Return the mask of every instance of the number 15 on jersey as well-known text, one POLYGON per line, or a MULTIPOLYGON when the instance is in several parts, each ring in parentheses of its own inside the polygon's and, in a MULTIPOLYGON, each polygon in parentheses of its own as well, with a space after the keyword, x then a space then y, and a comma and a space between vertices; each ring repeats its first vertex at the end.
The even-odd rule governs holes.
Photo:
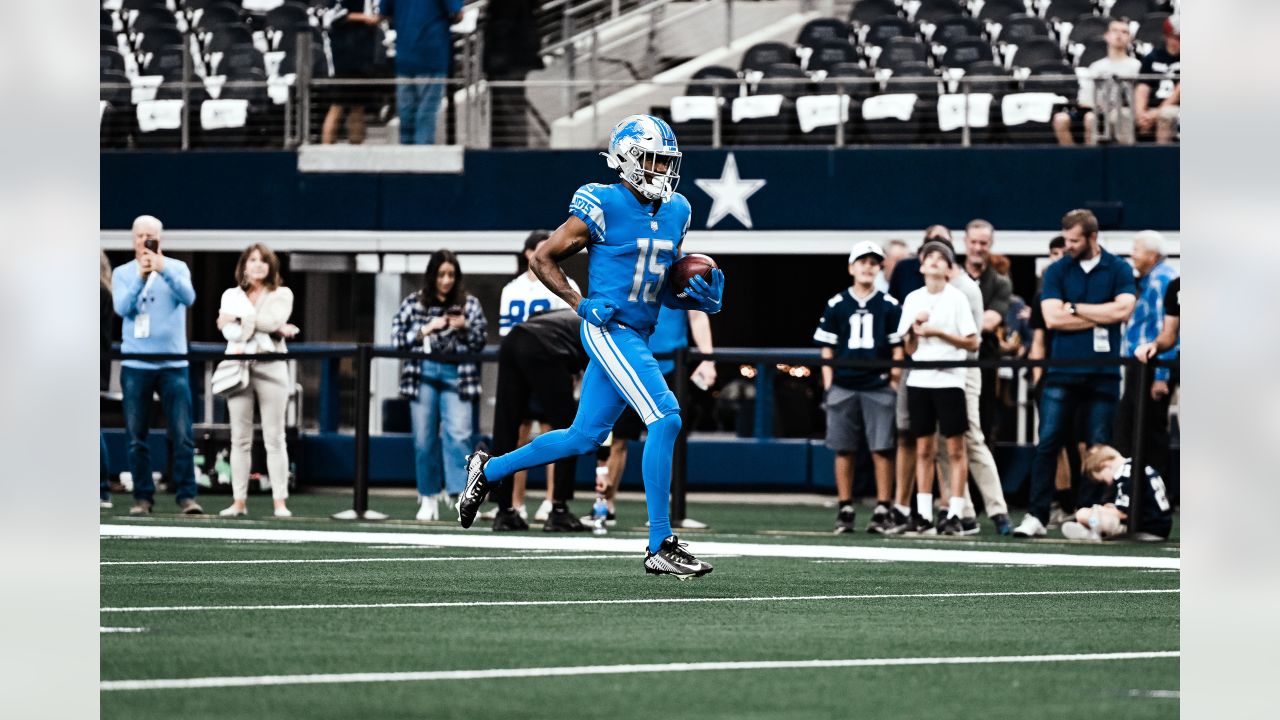
POLYGON ((632 288, 627 299, 631 302, 642 301, 646 303, 654 303, 665 278, 666 268, 660 261, 661 253, 665 252, 674 254, 674 241, 648 238, 636 238, 637 256, 632 288))

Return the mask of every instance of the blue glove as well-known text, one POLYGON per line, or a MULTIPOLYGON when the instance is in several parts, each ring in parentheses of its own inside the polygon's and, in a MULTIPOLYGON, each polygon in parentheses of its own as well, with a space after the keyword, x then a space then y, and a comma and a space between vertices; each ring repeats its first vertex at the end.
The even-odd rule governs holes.
POLYGON ((576 311, 578 315, 588 322, 599 327, 605 326, 617 310, 617 304, 607 299, 583 298, 578 305, 576 311))
POLYGON ((710 314, 718 313, 722 307, 723 300, 724 274, 718 267, 712 270, 712 283, 708 284, 702 276, 696 275, 691 278, 689 286, 685 290, 686 294, 698 304, 697 309, 710 314))

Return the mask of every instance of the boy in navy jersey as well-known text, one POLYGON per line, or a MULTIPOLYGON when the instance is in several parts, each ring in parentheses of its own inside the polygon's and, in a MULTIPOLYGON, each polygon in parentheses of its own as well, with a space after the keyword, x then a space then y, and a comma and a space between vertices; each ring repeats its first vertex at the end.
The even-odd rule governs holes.
MULTIPOLYGON (((822 370, 827 420, 826 446, 836 453, 835 474, 839 502, 835 534, 854 533, 853 476, 854 454, 860 442, 865 442, 874 460, 877 505, 866 531, 882 534, 889 525, 892 504, 896 390, 900 369, 823 366, 822 370)), ((875 242, 863 241, 854 246, 848 259, 853 285, 830 299, 814 335, 814 342, 821 347, 823 358, 874 360, 902 359, 900 341, 892 335, 900 323, 901 309, 896 300, 875 289, 874 284, 884 260, 883 250, 875 242)))
MULTIPOLYGON (((1063 523, 1061 530, 1065 538, 1098 540, 1128 532, 1131 526, 1130 513, 1133 485, 1132 458, 1126 458, 1112 446, 1099 444, 1090 448, 1083 461, 1082 470, 1085 476, 1106 486, 1101 504, 1079 509, 1076 514, 1076 521, 1063 523)), ((1163 479, 1153 468, 1147 465, 1145 474, 1147 484, 1140 510, 1141 518, 1134 539, 1152 541, 1167 540, 1172 528, 1172 506, 1168 499, 1163 479)))
MULTIPOLYGON (((650 528, 644 571, 651 574, 674 575, 681 580, 711 573, 712 566, 694 557, 671 531, 669 508, 672 454, 682 424, 677 400, 667 385, 648 345, 661 306, 680 307, 667 280, 668 267, 683 254, 681 246, 690 225, 689 202, 676 191, 681 156, 674 132, 664 120, 643 114, 625 118, 612 131, 606 159, 610 168, 618 171, 622 182, 608 185, 592 183, 580 187, 571 200, 568 219, 534 253, 530 263, 539 279, 582 317, 581 338, 590 360, 584 375, 577 415, 569 427, 545 433, 517 451, 494 457, 480 451, 468 456, 468 481, 458 506, 460 524, 469 528, 491 487, 517 471, 563 458, 594 451, 607 437, 624 407, 631 406, 649 427, 642 465, 650 528), (575 292, 559 263, 583 249, 589 253, 588 297, 575 292)), ((709 281, 696 275, 683 290, 696 304, 694 308, 713 315, 722 308, 724 274, 715 268, 709 281)))

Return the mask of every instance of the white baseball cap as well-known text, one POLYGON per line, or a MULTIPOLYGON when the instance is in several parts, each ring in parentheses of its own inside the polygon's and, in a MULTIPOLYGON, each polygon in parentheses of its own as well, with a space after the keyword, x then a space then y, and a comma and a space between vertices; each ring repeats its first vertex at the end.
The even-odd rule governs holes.
POLYGON ((876 255, 882 262, 885 257, 883 250, 879 244, 868 240, 858 242, 854 245, 849 255, 848 262, 851 263, 860 258, 867 255, 876 255))

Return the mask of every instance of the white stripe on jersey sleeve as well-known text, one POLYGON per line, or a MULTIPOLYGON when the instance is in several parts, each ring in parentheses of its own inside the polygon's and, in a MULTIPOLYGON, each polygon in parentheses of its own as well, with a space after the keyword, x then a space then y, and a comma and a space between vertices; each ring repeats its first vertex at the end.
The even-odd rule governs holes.
POLYGON ((598 200, 588 193, 580 189, 574 194, 573 207, 584 213, 596 227, 600 236, 597 240, 603 240, 606 230, 605 214, 598 200))
POLYGON ((819 328, 814 331, 813 339, 818 342, 833 345, 837 344, 838 336, 834 333, 819 328))

